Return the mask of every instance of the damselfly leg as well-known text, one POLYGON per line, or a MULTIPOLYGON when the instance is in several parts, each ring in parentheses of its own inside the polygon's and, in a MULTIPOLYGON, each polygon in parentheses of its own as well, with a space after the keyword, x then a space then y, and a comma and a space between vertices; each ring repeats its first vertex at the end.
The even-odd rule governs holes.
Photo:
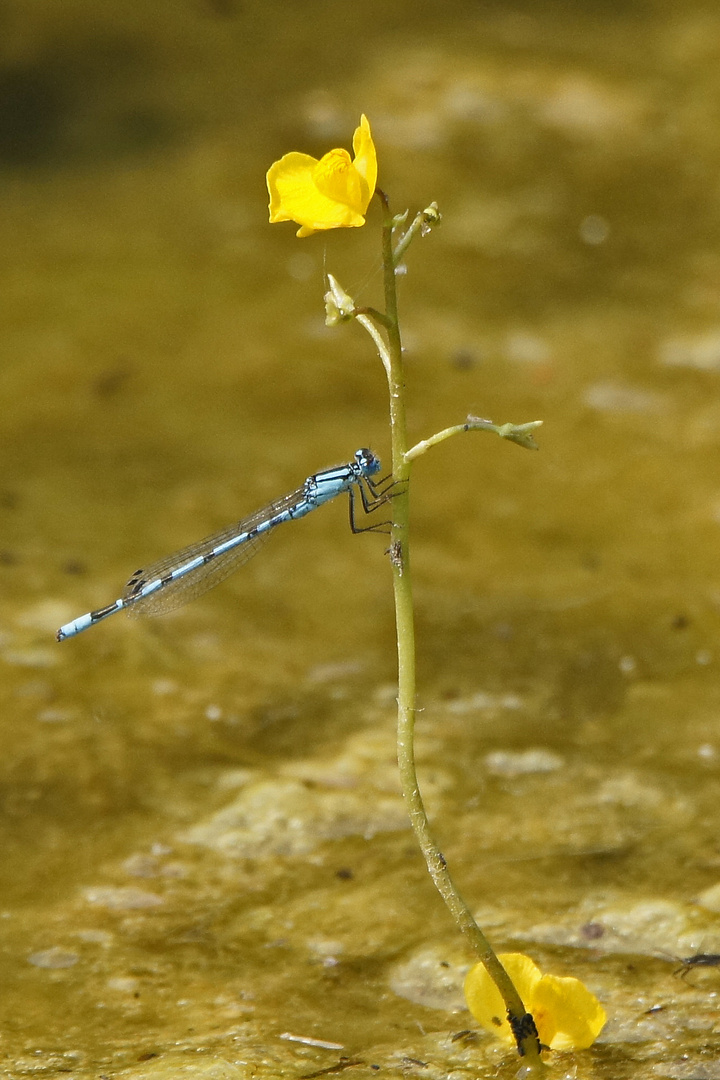
MULTIPOLYGON (((394 481, 391 474, 374 483, 370 478, 365 477, 357 486, 365 514, 369 515, 394 498, 404 489, 407 481, 394 481)), ((354 488, 350 488, 348 492, 349 500, 349 515, 351 531, 355 534, 371 531, 379 533, 390 533, 392 524, 390 520, 363 526, 357 525, 355 518, 354 488)))

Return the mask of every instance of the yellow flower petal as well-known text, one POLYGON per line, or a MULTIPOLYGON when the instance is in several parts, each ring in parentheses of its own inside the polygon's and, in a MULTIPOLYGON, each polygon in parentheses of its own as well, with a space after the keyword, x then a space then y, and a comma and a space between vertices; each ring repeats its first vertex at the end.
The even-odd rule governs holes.
MULTIPOLYGON (((507 1010, 501 995, 482 964, 478 963, 469 971, 465 981, 464 991, 468 1008, 480 1025, 504 1041, 514 1045, 515 1040, 507 1018, 507 1010)), ((536 986, 541 981, 541 972, 530 958, 521 953, 500 954, 498 958, 517 989, 526 1007, 530 1012, 529 1002, 536 986)))
MULTIPOLYGON (((513 982, 527 1010, 533 1014, 541 1043, 554 1050, 584 1049, 592 1045, 606 1022, 606 1014, 599 1002, 577 978, 543 975, 530 958, 518 953, 499 955, 499 959, 513 982)), ((477 964, 468 973, 465 983, 465 996, 469 1010, 481 1026, 509 1044, 515 1042, 506 1014, 504 1001, 482 964, 477 964)))
POLYGON ((337 149, 329 152, 318 162, 313 172, 313 180, 319 191, 333 201, 352 209, 362 207, 363 193, 361 189, 362 178, 354 167, 349 155, 345 150, 337 149))
POLYGON ((377 161, 375 148, 371 133, 370 126, 366 116, 362 113, 360 126, 356 129, 353 138, 353 149, 355 157, 354 164, 356 169, 364 179, 367 186, 367 199, 366 208, 375 191, 377 179, 377 161))
POLYGON ((272 165, 267 174, 267 184, 270 197, 270 223, 291 220, 300 225, 297 236, 306 236, 315 231, 341 227, 358 227, 364 224, 366 211, 375 189, 377 174, 376 154, 367 118, 363 115, 353 137, 354 159, 343 149, 333 149, 319 160, 308 155, 295 152, 287 154, 272 165))
POLYGON ((543 976, 536 988, 530 1005, 542 1043, 554 1050, 575 1049, 585 1049, 593 1044, 606 1022, 606 1013, 595 996, 577 978, 548 975, 543 976))
POLYGON ((312 175, 317 161, 309 155, 293 152, 285 155, 271 166, 267 174, 267 184, 270 197, 270 223, 295 219, 292 211, 295 207, 302 213, 313 190, 312 175))

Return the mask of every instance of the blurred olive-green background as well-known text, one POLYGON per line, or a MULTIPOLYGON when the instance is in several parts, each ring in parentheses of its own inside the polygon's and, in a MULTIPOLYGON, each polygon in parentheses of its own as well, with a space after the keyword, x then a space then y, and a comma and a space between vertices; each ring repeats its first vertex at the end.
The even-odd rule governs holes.
POLYGON ((418 440, 473 413, 499 422, 543 419, 537 454, 476 432, 444 443, 416 463, 411 486, 419 655, 418 760, 429 813, 455 878, 499 950, 523 949, 549 971, 581 977, 606 1006, 609 1025, 580 1063, 555 1055, 554 1075, 718 1077, 720 971, 711 965, 675 978, 679 957, 720 953, 719 714, 720 542, 720 12, 714 3, 615 2, 248 0, 1 0, 0 8, 0 645, 2 713, 0 728, 0 1061, 4 1075, 91 1078, 382 1076, 515 1076, 517 1060, 479 1031, 463 1008, 461 982, 471 959, 433 891, 407 826, 394 768, 394 638, 390 575, 382 536, 352 536, 340 501, 277 535, 259 557, 215 592, 162 620, 113 619, 74 641, 54 642, 59 624, 114 599, 133 570, 248 513, 366 445, 388 460, 385 374, 360 326, 324 327, 324 274, 331 271, 359 303, 380 305, 379 211, 371 205, 366 227, 296 240, 293 226, 267 223, 266 168, 285 152, 349 147, 362 111, 370 117, 383 185, 397 211, 439 202, 443 226, 411 247, 400 286, 411 436, 418 440))

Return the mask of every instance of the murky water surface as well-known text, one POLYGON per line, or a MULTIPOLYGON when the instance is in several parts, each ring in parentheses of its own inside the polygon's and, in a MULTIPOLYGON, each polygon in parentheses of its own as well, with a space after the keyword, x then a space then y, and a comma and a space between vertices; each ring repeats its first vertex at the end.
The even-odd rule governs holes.
POLYGON ((479 1032, 463 1008, 460 985, 471 958, 430 885, 407 826, 394 767, 394 660, 390 576, 381 536, 352 537, 340 504, 278 533, 261 557, 210 596, 160 621, 114 619, 61 647, 52 638, 59 623, 112 600, 134 568, 228 523, 366 445, 388 457, 384 374, 359 326, 323 327, 323 270, 328 269, 364 304, 380 303, 378 211, 363 229, 297 241, 291 227, 267 225, 264 171, 282 152, 347 145, 362 110, 371 118, 380 156, 380 179, 397 209, 440 202, 444 226, 411 250, 402 295, 411 430, 418 439, 474 413, 500 422, 544 419, 538 454, 475 433, 446 443, 418 461, 412 484, 420 682, 418 751, 424 795, 453 873, 498 949, 521 948, 555 973, 579 975, 605 1004, 610 1020, 595 1049, 551 1064, 557 1076, 720 1078, 720 969, 710 963, 678 972, 681 957, 720 953, 719 727, 720 603, 720 14, 712 4, 280 4, 208 0, 110 5, 12 0, 3 5, 0 86, 0 317, 2 776, 0 1056, 4 1076, 151 1077, 514 1076, 518 1061, 479 1032))

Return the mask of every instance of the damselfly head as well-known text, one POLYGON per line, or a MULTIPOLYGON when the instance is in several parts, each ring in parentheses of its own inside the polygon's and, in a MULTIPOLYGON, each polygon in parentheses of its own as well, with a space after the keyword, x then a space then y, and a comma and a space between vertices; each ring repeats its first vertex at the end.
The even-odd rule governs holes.
POLYGON ((359 448, 355 454, 355 459, 364 477, 371 476, 380 471, 381 467, 380 459, 368 448, 359 448))

